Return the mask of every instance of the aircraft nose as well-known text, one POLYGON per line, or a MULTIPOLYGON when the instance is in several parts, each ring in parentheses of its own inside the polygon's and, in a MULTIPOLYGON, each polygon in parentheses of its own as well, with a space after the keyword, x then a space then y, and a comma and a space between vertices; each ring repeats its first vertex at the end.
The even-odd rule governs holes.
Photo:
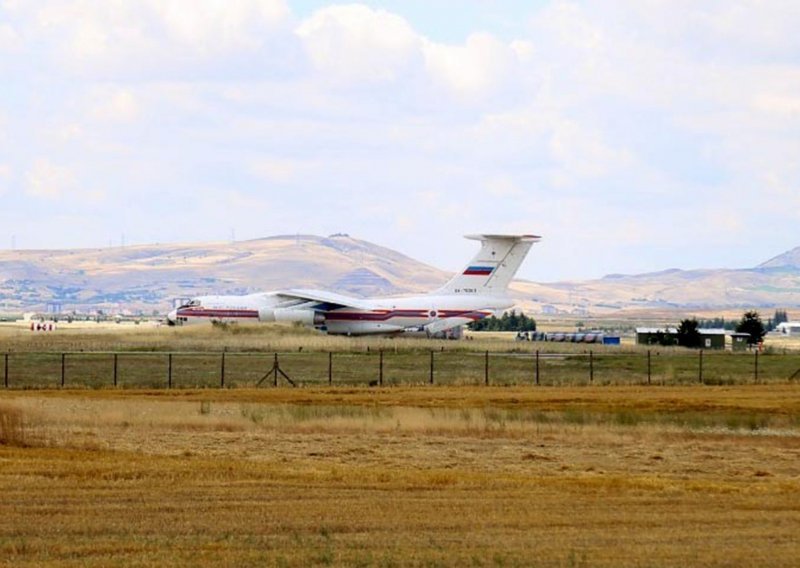
POLYGON ((172 326, 176 325, 177 323, 177 310, 173 310, 168 313, 166 317, 167 325, 172 326))

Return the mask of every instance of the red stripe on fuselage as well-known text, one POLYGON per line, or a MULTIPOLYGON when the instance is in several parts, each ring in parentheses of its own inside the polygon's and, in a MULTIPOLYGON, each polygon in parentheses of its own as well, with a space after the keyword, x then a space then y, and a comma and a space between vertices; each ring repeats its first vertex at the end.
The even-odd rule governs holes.
MULTIPOLYGON (((433 319, 430 314, 431 310, 381 310, 372 312, 351 312, 339 311, 329 312, 325 314, 326 320, 337 321, 386 321, 390 319, 397 318, 433 319)), ((473 310, 436 310, 436 317, 440 319, 455 317, 464 317, 475 320, 481 319, 488 316, 490 312, 484 312, 473 310)))
POLYGON ((224 318, 258 318, 258 311, 256 310, 219 309, 195 308, 191 308, 193 309, 177 310, 177 316, 182 317, 224 318))

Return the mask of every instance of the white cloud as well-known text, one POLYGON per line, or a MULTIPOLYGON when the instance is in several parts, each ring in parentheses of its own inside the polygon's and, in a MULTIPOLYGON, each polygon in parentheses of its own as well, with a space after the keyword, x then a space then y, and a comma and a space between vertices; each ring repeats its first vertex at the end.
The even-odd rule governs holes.
POLYGON ((516 57, 521 63, 528 63, 532 61, 536 51, 534 43, 528 40, 513 40, 509 46, 509 47, 516 57))
POLYGON ((633 161, 629 151, 612 148, 603 139, 602 135, 598 132, 590 131, 576 122, 568 120, 561 120, 555 126, 550 145, 551 153, 560 166, 555 178, 556 185, 574 183, 583 179, 601 177, 630 166, 633 161))
POLYGON ((753 104, 755 110, 794 118, 800 116, 800 96, 793 96, 785 94, 762 93, 757 95, 753 104))
POLYGON ((290 182, 296 177, 298 170, 301 166, 294 160, 289 159, 271 158, 262 158, 251 163, 248 170, 257 177, 267 182, 284 184, 290 182))
POLYGON ((212 191, 207 193, 205 204, 212 212, 219 213, 220 202, 224 203, 223 210, 231 211, 235 214, 243 211, 247 211, 252 215, 259 215, 269 211, 274 210, 273 205, 270 201, 262 197, 246 193, 236 190, 223 191, 223 200, 219 199, 219 191, 212 191))
POLYGON ((742 211, 730 204, 718 205, 708 208, 703 216, 706 220, 702 230, 708 233, 708 237, 718 239, 727 239, 729 235, 748 231, 747 221, 742 211))
POLYGON ((486 181, 486 189, 489 195, 496 197, 506 198, 511 197, 516 197, 520 196, 524 193, 517 183, 510 176, 504 175, 498 175, 486 181))
POLYGON ((149 7, 163 26, 167 36, 174 44, 183 46, 198 53, 212 53, 217 51, 252 50, 262 46, 264 33, 277 28, 287 21, 289 12, 284 0, 150 0, 149 7))
POLYGON ((112 122, 130 122, 135 120, 139 117, 140 111, 140 104, 136 97, 130 90, 119 88, 100 88, 93 94, 94 102, 94 107, 91 112, 92 116, 97 119, 112 122))
POLYGON ((434 81, 443 84, 458 95, 469 98, 480 97, 502 86, 514 69, 515 59, 520 51, 527 57, 526 51, 519 43, 514 50, 488 33, 476 33, 469 36, 464 45, 444 45, 429 41, 425 42, 424 50, 426 66, 434 81))
POLYGON ((758 188, 751 191, 751 200, 756 202, 751 211, 759 206, 765 208, 774 220, 787 216, 795 221, 800 220, 800 174, 796 166, 791 176, 773 171, 767 171, 763 173, 758 188))
POLYGON ((721 58, 736 57, 743 61, 768 57, 791 57, 800 51, 800 40, 796 31, 800 18, 800 5, 792 0, 771 0, 767 3, 760 0, 739 0, 735 2, 720 0, 699 3, 691 0, 658 0, 650 3, 634 3, 633 10, 638 20, 646 25, 645 33, 653 32, 659 41, 666 42, 682 50, 707 49, 712 57, 721 58))
POLYGON ((7 191, 9 182, 10 182, 12 173, 11 166, 7 164, 0 163, 0 195, 4 194, 7 191))
POLYGON ((296 34, 301 38, 310 57, 317 69, 337 80, 344 81, 382 82, 393 81, 408 72, 419 52, 420 38, 404 18, 383 10, 375 10, 363 5, 352 4, 331 6, 319 10, 297 27, 296 34))
POLYGON ((80 183, 73 169, 69 167, 57 164, 46 158, 37 158, 26 173, 24 191, 27 196, 38 199, 50 201, 69 201, 84 204, 103 202, 107 198, 105 190, 92 188, 80 183))
POLYGON ((27 195, 38 198, 53 200, 60 199, 68 193, 75 191, 78 186, 73 172, 69 168, 57 165, 46 159, 40 158, 35 161, 26 175, 27 186, 25 191, 27 195))
POLYGON ((24 27, 26 40, 50 47, 55 58, 69 69, 90 75, 121 74, 139 74, 170 69, 173 75, 186 72, 199 63, 243 53, 255 53, 267 47, 272 47, 276 37, 286 33, 290 14, 284 0, 145 0, 138 2, 115 0, 96 2, 89 0, 46 0, 40 3, 19 3, 7 10, 24 27))
POLYGON ((14 27, 7 23, 0 23, 0 52, 4 51, 11 52, 19 50, 22 46, 22 39, 21 37, 14 27))
POLYGON ((478 100, 499 90, 511 79, 519 64, 530 61, 534 52, 534 44, 526 40, 516 40, 507 44, 488 33, 479 32, 469 35, 463 44, 443 44, 427 38, 420 34, 402 17, 383 10, 378 10, 358 4, 332 6, 320 9, 298 26, 295 31, 302 40, 313 64, 325 77, 350 86, 375 83, 395 83, 404 91, 415 90, 423 92, 432 84, 461 100, 472 101, 478 100))

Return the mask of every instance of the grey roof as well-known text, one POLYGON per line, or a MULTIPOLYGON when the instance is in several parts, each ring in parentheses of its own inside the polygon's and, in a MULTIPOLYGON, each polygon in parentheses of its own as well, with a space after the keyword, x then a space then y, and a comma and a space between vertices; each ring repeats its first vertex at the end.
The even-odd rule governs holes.
POLYGON ((702 329, 702 328, 698 330, 701 335, 721 335, 723 336, 727 334, 727 331, 724 329, 702 329))

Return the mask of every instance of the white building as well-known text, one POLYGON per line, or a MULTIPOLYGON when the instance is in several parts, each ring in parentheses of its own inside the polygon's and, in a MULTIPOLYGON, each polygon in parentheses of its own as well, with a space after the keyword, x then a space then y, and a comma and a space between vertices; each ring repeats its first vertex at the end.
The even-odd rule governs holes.
POLYGON ((800 335, 800 322, 784 322, 779 324, 778 325, 775 331, 782 334, 787 335, 800 335))

